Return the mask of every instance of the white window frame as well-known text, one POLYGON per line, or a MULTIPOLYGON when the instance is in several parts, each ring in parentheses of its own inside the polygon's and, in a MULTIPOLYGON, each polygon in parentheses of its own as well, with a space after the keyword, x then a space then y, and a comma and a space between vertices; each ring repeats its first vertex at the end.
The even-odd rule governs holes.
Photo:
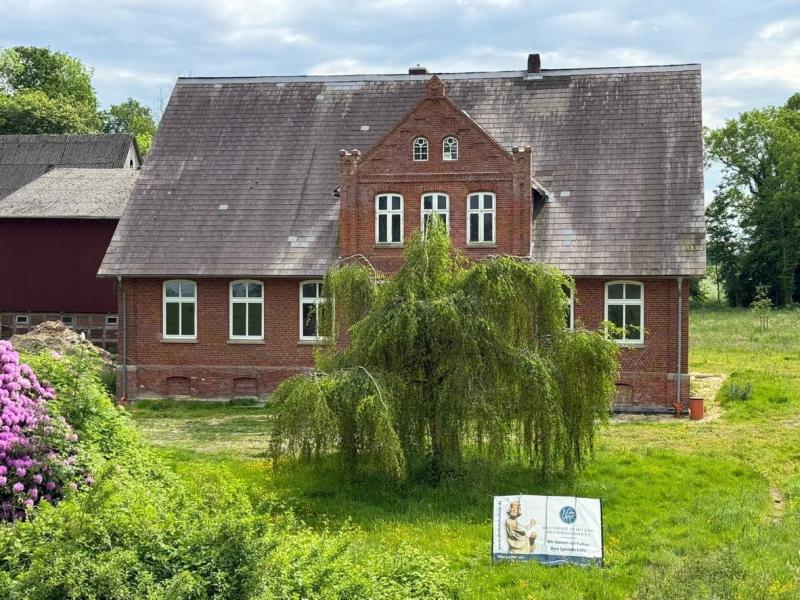
POLYGON ((30 325, 30 315, 15 315, 14 320, 14 324, 17 326, 26 326, 30 325))
POLYGON ((451 135, 444 138, 442 142, 442 155, 444 161, 456 161, 459 157, 459 143, 456 137, 451 135), (451 146, 449 153, 447 148, 448 144, 451 146))
POLYGON ((75 317, 74 315, 70 315, 62 314, 61 317, 61 322, 68 327, 74 327, 75 325, 75 317))
POLYGON ((108 328, 117 328, 119 320, 117 315, 107 315, 105 318, 105 327, 108 328), (110 321, 113 319, 113 322, 110 321))
POLYGON ((424 192, 420 198, 420 211, 421 216, 420 221, 420 228, 424 233, 425 229, 426 218, 433 213, 445 215, 446 227, 449 234, 450 228, 450 215, 449 211, 450 203, 450 198, 448 194, 440 192, 424 192), (432 207, 433 207, 438 196, 444 196, 446 200, 446 207, 443 211, 437 208, 427 209, 424 208, 424 201, 427 196, 432 196, 432 207))
POLYGON ((259 341, 264 340, 265 320, 264 316, 265 298, 265 287, 263 281, 248 279, 243 280, 234 280, 229 283, 229 340, 248 340, 259 341), (261 304, 261 331, 260 335, 234 335, 233 330, 233 312, 234 304, 243 304, 246 306, 245 311, 245 328, 247 331, 248 325, 249 304, 261 304), (233 289, 235 284, 245 284, 247 296, 234 298, 233 293, 233 289), (261 296, 250 298, 248 284, 258 284, 261 288, 261 296))
MULTIPOLYGON (((175 279, 171 280, 165 280, 162 285, 162 335, 164 339, 171 340, 196 340, 198 331, 197 324, 198 319, 199 295, 198 285, 195 281, 184 279, 175 279), (180 305, 191 301, 194 305, 194 335, 167 334, 166 322, 167 316, 167 303, 176 303, 180 305), (178 297, 172 297, 168 299, 166 295, 166 286, 171 283, 190 283, 194 285, 194 297, 184 299, 180 293, 178 297)), ((178 331, 182 330, 182 311, 179 305, 178 316, 179 314, 179 324, 178 331)))
POLYGON ((575 301, 574 294, 573 290, 567 287, 564 292, 568 295, 569 304, 568 323, 568 331, 574 331, 574 311, 575 301))
MULTIPOLYGON (((645 286, 643 282, 631 280, 617 280, 605 282, 604 297, 604 313, 605 321, 609 322, 609 305, 623 305, 623 337, 618 339, 614 338, 617 343, 624 345, 637 345, 639 346, 644 344, 645 331, 644 327, 645 321, 645 286), (640 308, 640 323, 638 324, 640 335, 639 339, 627 339, 627 331, 626 312, 624 307, 630 305, 638 305, 640 308), (609 286, 623 284, 623 299, 609 299, 609 286), (627 299, 625 285, 635 285, 639 286, 641 291, 639 299, 627 299)), ((608 336, 607 326, 606 328, 606 336, 608 336)))
POLYGON ((303 297, 303 286, 310 283, 322 285, 324 280, 316 279, 313 280, 308 280, 300 281, 298 293, 299 295, 299 312, 298 316, 299 326, 299 338, 301 341, 316 342, 321 342, 326 340, 328 336, 323 336, 319 335, 319 307, 326 302, 325 296, 319 296, 313 299, 303 297), (316 307, 317 322, 316 323, 317 335, 313 336, 306 336, 303 332, 303 308, 304 304, 314 304, 316 307))
POLYGON ((400 244, 404 244, 404 198, 402 194, 390 192, 385 192, 375 195, 375 243, 383 245, 400 244), (399 214, 400 218, 400 237, 399 241, 391 240, 392 224, 392 217, 399 214), (387 240, 382 242, 379 238, 379 218, 383 215, 387 216, 387 240), (391 199, 394 195, 400 198, 400 208, 396 210, 391 208, 391 199), (387 198, 386 210, 379 210, 379 199, 383 197, 387 198))
POLYGON ((413 161, 418 162, 424 162, 429 160, 430 152, 430 146, 429 141, 424 137, 420 136, 415 138, 412 144, 412 157, 413 161), (418 145, 420 149, 424 148, 425 158, 417 158, 417 153, 418 145))
POLYGON ((469 192, 466 198, 466 244, 469 246, 484 246, 496 244, 497 211, 497 198, 494 192, 483 191, 469 192), (473 214, 479 214, 479 238, 482 238, 484 230, 483 222, 484 220, 483 215, 492 213, 492 240, 479 239, 479 241, 470 241, 470 216, 473 214), (487 209, 483 208, 483 196, 489 194, 492 198, 492 209, 487 209), (480 198, 478 209, 470 209, 470 198, 477 194, 480 198))

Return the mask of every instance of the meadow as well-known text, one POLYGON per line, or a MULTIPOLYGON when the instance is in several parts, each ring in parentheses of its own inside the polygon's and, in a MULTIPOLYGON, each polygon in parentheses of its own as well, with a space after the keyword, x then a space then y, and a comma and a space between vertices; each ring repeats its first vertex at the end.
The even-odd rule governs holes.
POLYGON ((523 464, 509 464, 498 471, 474 462, 461 478, 436 487, 413 485, 396 488, 371 479, 348 480, 333 464, 286 464, 275 470, 266 456, 269 411, 245 402, 221 404, 169 401, 141 401, 130 408, 139 427, 176 473, 196 484, 210 472, 245 482, 253 495, 269 500, 270 511, 289 507, 308 527, 319 531, 353 526, 376 561, 392 561, 392 548, 408 543, 431 555, 442 557, 455 577, 461 598, 800 598, 800 508, 797 501, 800 491, 800 311, 774 311, 765 330, 758 317, 747 311, 711 306, 693 307, 690 323, 690 372, 726 377, 697 379, 697 389, 713 395, 706 398, 708 418, 699 422, 673 418, 613 420, 601 431, 593 459, 574 481, 542 480, 523 464), (491 564, 491 496, 520 493, 567 494, 602 498, 604 511, 605 563, 603 568, 545 567, 534 564, 491 564))

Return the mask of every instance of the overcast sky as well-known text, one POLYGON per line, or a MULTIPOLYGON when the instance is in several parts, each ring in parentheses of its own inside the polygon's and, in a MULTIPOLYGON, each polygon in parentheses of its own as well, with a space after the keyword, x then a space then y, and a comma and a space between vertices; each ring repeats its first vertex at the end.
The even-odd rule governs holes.
POLYGON ((712 127, 748 108, 781 103, 800 88, 800 0, 670 1, 603 2, 496 0, 53 0, 1 0, 3 17, 0 21, 0 47, 19 45, 47 46, 70 53, 94 69, 94 82, 104 107, 132 96, 156 108, 177 76, 263 75, 403 72, 419 62, 433 71, 498 70, 524 69, 528 52, 540 52, 544 68, 690 63, 703 64, 704 124, 712 127))

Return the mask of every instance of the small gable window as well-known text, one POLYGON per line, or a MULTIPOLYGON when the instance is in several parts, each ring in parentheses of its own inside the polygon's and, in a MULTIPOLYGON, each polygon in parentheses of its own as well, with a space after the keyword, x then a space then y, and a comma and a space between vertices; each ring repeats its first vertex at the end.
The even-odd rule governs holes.
POLYGON ((443 139, 443 160, 448 161, 453 161, 458 160, 458 139, 452 136, 449 136, 443 139))
POLYGON ((495 194, 488 192, 471 193, 467 199, 467 244, 493 244, 495 241, 495 194))
POLYGON ((632 344, 642 344, 644 329, 644 305, 643 284, 638 282, 620 281, 606 283, 605 319, 615 327, 614 331, 609 332, 610 337, 621 343, 632 344))
POLYGON ((439 193, 427 193, 422 196, 422 213, 421 225, 424 232, 432 215, 434 214, 438 215, 449 230, 449 198, 447 194, 439 193))
POLYGON ((173 339, 196 339, 196 333, 197 313, 196 309, 197 293, 195 282, 184 280, 173 280, 164 282, 163 293, 163 332, 164 338, 173 339))
POLYGON ((413 145, 413 161, 427 161, 428 157, 429 147, 428 140, 423 137, 419 137, 414 140, 413 145))
POLYGON ((264 312, 263 295, 263 283, 256 281, 235 281, 230 284, 230 338, 245 340, 263 340, 263 316, 264 312))
POLYGON ((319 331, 320 321, 320 314, 321 308, 325 301, 322 281, 317 280, 315 281, 304 281, 300 283, 300 339, 308 341, 319 341, 324 340, 324 336, 321 336, 319 331))
POLYGON ((375 224, 376 230, 376 243, 403 243, 403 197, 398 194, 381 194, 376 197, 376 220, 375 224))

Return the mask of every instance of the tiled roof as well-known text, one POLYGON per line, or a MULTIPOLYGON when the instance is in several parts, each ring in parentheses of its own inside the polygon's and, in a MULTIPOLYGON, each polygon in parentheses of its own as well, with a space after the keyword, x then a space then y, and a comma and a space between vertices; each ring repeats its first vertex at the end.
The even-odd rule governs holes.
MULTIPOLYGON (((281 276, 322 274, 338 256, 338 149, 368 149, 422 97, 428 75, 325 76, 273 78, 179 79, 161 124, 153 147, 99 272, 105 275, 281 276)), ((537 205, 531 254, 574 275, 642 276, 701 274, 705 265, 703 208, 700 68, 696 64, 661 67, 544 71, 535 79, 522 72, 440 74, 450 98, 503 146, 532 145, 535 177, 554 194, 554 202, 537 205)))
POLYGON ((54 167, 121 168, 126 166, 125 162, 133 142, 132 136, 128 134, 80 134, 42 135, 0 135, 0 199, 12 193, 54 167))
POLYGON ((0 218, 59 218, 82 219, 119 219, 132 190, 139 170, 129 169, 54 168, 0 201, 0 218))

